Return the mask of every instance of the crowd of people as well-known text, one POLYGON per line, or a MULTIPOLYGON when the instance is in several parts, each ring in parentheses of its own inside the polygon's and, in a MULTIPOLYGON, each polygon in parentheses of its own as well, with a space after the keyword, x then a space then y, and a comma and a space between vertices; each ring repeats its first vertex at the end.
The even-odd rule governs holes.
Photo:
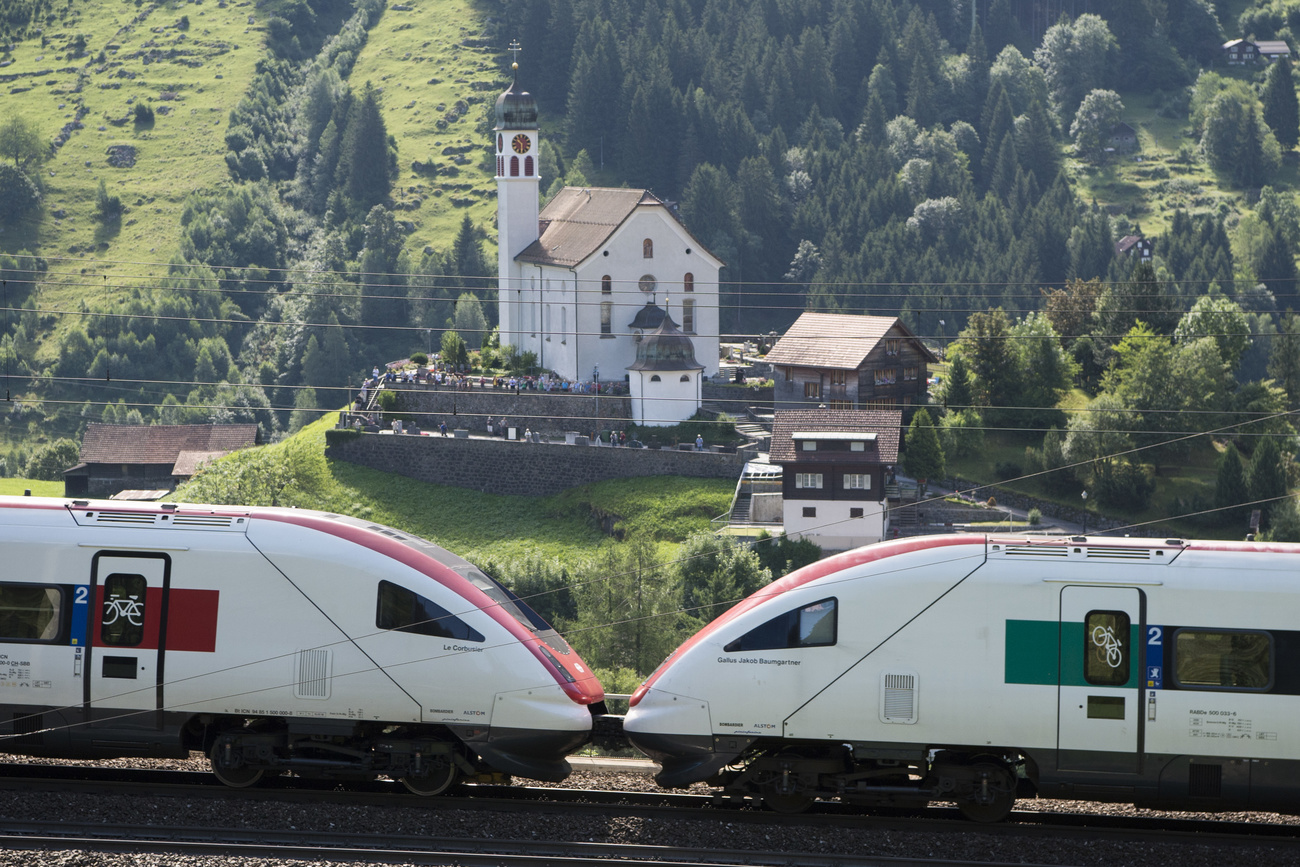
MULTIPOLYGON (((596 380, 574 381, 551 376, 473 376, 453 370, 422 366, 408 369, 389 367, 382 371, 377 365, 363 382, 346 421, 352 427, 378 429, 378 414, 371 410, 369 402, 376 390, 388 384, 413 383, 467 390, 474 388, 555 393, 582 394, 625 394, 627 390, 625 383, 607 383, 596 380)), ((588 441, 591 446, 629 447, 626 430, 592 431, 588 441)), ((510 426, 505 416, 495 420, 489 415, 485 424, 487 436, 509 438, 510 426)), ((515 438, 528 442, 550 442, 549 438, 534 434, 529 425, 521 433, 516 429, 515 438)), ((392 427, 394 433, 418 433, 420 428, 413 426, 409 428, 394 420, 392 427)), ((443 437, 448 436, 447 421, 439 421, 433 428, 443 437)), ((697 451, 707 450, 702 437, 697 435, 694 447, 697 451)), ((642 447, 639 442, 631 440, 632 447, 642 447)))

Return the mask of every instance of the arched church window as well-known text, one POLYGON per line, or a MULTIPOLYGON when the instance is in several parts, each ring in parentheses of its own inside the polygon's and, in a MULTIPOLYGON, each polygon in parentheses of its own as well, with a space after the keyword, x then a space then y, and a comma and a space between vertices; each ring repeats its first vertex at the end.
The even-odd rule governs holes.
POLYGON ((653 257, 653 240, 648 238, 643 240, 643 258, 649 259, 653 257))
POLYGON ((517 156, 512 156, 510 160, 510 176, 515 177, 519 176, 519 160, 517 156))
POLYGON ((530 155, 525 157, 524 166, 524 175, 527 177, 532 177, 534 173, 534 158, 530 155))
MULTIPOLYGON (((607 300, 603 296, 601 306, 601 315, 600 332, 602 336, 612 334, 612 300, 607 300)), ((601 280, 601 295, 612 297, 612 278, 608 275, 604 275, 601 280)))
POLYGON ((661 380, 660 376, 657 374, 651 376, 650 382, 660 382, 661 380))
POLYGON ((689 293, 694 291, 694 280, 693 273, 687 272, 684 276, 683 281, 684 287, 684 291, 689 293))
POLYGON ((694 299, 683 299, 682 306, 682 330, 687 333, 692 333, 695 331, 694 314, 694 299))
POLYGON ((690 383, 690 376, 684 373, 680 378, 680 382, 686 383, 690 383))
POLYGON ((561 306, 561 323, 560 328, 561 344, 567 344, 567 306, 561 306))

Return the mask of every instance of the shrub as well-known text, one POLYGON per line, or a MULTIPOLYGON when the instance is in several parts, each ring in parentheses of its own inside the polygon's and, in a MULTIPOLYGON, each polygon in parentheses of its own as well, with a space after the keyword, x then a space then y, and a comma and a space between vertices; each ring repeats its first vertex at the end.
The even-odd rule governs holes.
POLYGON ((39 206, 41 199, 39 190, 33 181, 22 171, 7 163, 0 163, 0 223, 17 222, 26 216, 28 212, 39 206))
POLYGON ((330 428, 325 431, 325 438, 327 446, 340 445, 351 441, 357 439, 361 436, 361 431, 353 428, 330 428))
POLYGON ((1032 508, 1027 512, 1028 523, 1035 526, 1041 524, 1041 511, 1037 508, 1032 508))
POLYGON ((1095 476, 1094 482, 1098 503, 1104 507, 1117 509, 1127 512, 1140 512, 1148 507, 1155 488, 1155 483, 1149 472, 1142 467, 1127 463, 1103 464, 1095 476))
POLYGON ((138 126, 149 126, 154 124, 155 120, 155 113, 150 104, 142 102, 137 102, 134 107, 133 112, 133 117, 134 123, 138 126))
POLYGON ((428 355, 418 352, 410 355, 410 361, 417 366, 425 366, 428 362, 428 355))
POLYGON ((120 219, 125 209, 119 196, 108 194, 104 180, 100 179, 96 204, 96 218, 102 222, 111 222, 120 219))

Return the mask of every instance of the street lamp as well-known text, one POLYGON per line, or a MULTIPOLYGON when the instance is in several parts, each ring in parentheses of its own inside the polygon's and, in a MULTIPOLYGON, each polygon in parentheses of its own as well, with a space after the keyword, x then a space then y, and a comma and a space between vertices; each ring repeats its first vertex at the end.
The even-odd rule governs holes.
POLYGON ((1083 505, 1082 534, 1086 536, 1086 522, 1088 514, 1087 511, 1087 503, 1088 493, 1085 489, 1081 494, 1083 505))

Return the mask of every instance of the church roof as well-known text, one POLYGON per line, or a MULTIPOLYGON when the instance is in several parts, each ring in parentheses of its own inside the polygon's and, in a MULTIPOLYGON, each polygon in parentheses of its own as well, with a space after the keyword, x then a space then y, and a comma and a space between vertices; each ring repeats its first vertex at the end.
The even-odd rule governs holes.
POLYGON ((645 336, 637 346, 637 360, 626 370, 669 370, 674 371, 701 370, 705 367, 695 360, 693 341, 680 331, 670 315, 665 313, 657 328, 645 336))
POLYGON ((896 335, 913 340, 921 353, 930 361, 937 360, 906 328, 897 317, 804 312, 779 340, 765 358, 766 362, 776 365, 857 370, 891 329, 898 328, 896 335))
POLYGON ((594 188, 564 187, 539 214, 539 238, 516 256, 516 261, 570 267, 578 264, 597 252, 638 207, 643 205, 665 207, 664 202, 646 190, 619 188, 594 188))
POLYGON ((508 89, 499 96, 495 104, 496 130, 527 129, 536 129, 538 114, 536 102, 530 93, 521 89, 515 80, 508 89))
POLYGON ((667 315, 666 311, 656 305, 652 301, 648 301, 638 312, 628 327, 635 330, 648 331, 658 328, 667 315))

